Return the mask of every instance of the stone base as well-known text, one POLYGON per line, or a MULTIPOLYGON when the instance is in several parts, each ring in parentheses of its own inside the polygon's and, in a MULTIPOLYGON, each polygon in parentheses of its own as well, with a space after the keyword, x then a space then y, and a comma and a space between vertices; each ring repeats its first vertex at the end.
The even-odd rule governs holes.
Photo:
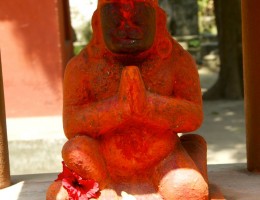
MULTIPOLYGON (((251 173, 246 170, 246 164, 229 164, 225 165, 209 165, 208 170, 209 180, 211 184, 210 186, 211 200, 220 200, 224 199, 231 200, 233 199, 238 200, 254 200, 259 199, 260 195, 259 184, 260 186, 260 174, 255 174, 251 173)), ((52 181, 56 179, 57 174, 38 174, 36 175, 26 175, 12 176, 12 181, 13 185, 7 188, 0 190, 0 199, 17 200, 41 200, 45 199, 46 191, 52 181)))

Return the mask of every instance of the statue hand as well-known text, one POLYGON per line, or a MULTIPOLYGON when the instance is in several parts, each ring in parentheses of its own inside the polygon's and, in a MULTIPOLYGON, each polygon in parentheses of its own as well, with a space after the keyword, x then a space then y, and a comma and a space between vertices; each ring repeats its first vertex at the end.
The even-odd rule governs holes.
POLYGON ((121 76, 121 78, 119 90, 119 102, 120 102, 125 105, 130 109, 131 114, 139 114, 143 111, 146 104, 146 91, 140 72, 138 67, 134 66, 126 66, 123 70, 121 76))

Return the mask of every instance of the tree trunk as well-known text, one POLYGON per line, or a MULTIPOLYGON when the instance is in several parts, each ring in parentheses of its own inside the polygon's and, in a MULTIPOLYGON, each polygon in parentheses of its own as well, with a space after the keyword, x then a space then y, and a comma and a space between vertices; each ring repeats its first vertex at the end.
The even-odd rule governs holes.
POLYGON ((203 95, 203 98, 207 100, 228 99, 243 99, 243 80, 242 57, 242 46, 241 23, 241 0, 214 0, 216 20, 218 31, 219 50, 220 56, 221 65, 218 79, 216 83, 203 95))

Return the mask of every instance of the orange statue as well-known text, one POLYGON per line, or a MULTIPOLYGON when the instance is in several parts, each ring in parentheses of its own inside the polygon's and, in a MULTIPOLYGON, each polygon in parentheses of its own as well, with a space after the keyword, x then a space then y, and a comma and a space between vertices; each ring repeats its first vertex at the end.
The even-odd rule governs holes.
POLYGON ((171 37, 166 28, 166 17, 164 12, 159 8, 157 0, 99 0, 98 7, 93 16, 92 22, 93 30, 93 38, 81 53, 70 61, 66 69, 64 81, 64 105, 63 116, 64 130, 68 140, 62 151, 65 171, 49 188, 46 199, 87 199, 93 198, 104 199, 129 199, 188 200, 208 200, 208 188, 206 158, 206 143, 199 135, 187 134, 179 137, 177 133, 184 133, 193 131, 199 127, 203 118, 201 92, 196 65, 190 55, 171 37), (76 179, 81 181, 74 186, 80 188, 80 192, 67 192, 71 186, 65 187, 69 180, 74 184, 76 179), (83 190, 91 184, 95 189, 86 194, 83 190), (58 198, 58 195, 64 195, 64 198, 58 198), (98 190, 95 184, 99 185, 98 190), (66 178, 66 182, 62 182, 66 178))

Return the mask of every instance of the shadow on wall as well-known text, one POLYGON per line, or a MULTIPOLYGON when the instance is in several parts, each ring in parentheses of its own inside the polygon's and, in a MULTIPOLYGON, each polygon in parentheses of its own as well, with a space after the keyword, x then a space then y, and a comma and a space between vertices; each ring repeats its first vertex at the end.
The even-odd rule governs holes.
POLYGON ((52 27, 57 27, 57 20, 46 16, 56 16, 54 1, 44 1, 36 2, 33 0, 27 0, 23 1, 3 1, 0 4, 0 19, 1 27, 0 25, 2 41, 0 39, 3 57, 7 56, 10 61, 18 57, 18 64, 20 59, 22 63, 24 61, 30 64, 25 67, 32 68, 34 72, 37 68, 41 68, 49 82, 54 86, 53 88, 55 91, 57 84, 57 78, 61 74, 57 74, 57 70, 53 67, 49 67, 54 65, 57 59, 56 56, 57 52, 53 52, 51 49, 54 45, 59 45, 57 43, 59 34, 58 30, 52 27), (17 50, 21 55, 13 55, 17 50))
MULTIPOLYGON (((58 0, 37 1, 31 0, 13 0, 11 1, 0 1, 0 45, 2 57, 5 90, 6 96, 7 115, 16 113, 23 113, 26 117, 29 112, 24 112, 23 109, 30 109, 30 107, 35 107, 35 113, 39 112, 44 114, 44 106, 47 106, 45 110, 49 110, 54 109, 60 105, 62 100, 62 82, 63 64, 61 48, 62 48, 61 33, 59 21, 60 14, 58 8, 58 0), (13 100, 19 98, 20 109, 15 110, 11 110, 19 104, 13 100), (35 99, 30 106, 29 100, 25 100, 25 98, 35 99), (41 106, 43 111, 38 111, 41 106)), ((55 110, 61 110, 61 106, 59 108, 55 110)))

